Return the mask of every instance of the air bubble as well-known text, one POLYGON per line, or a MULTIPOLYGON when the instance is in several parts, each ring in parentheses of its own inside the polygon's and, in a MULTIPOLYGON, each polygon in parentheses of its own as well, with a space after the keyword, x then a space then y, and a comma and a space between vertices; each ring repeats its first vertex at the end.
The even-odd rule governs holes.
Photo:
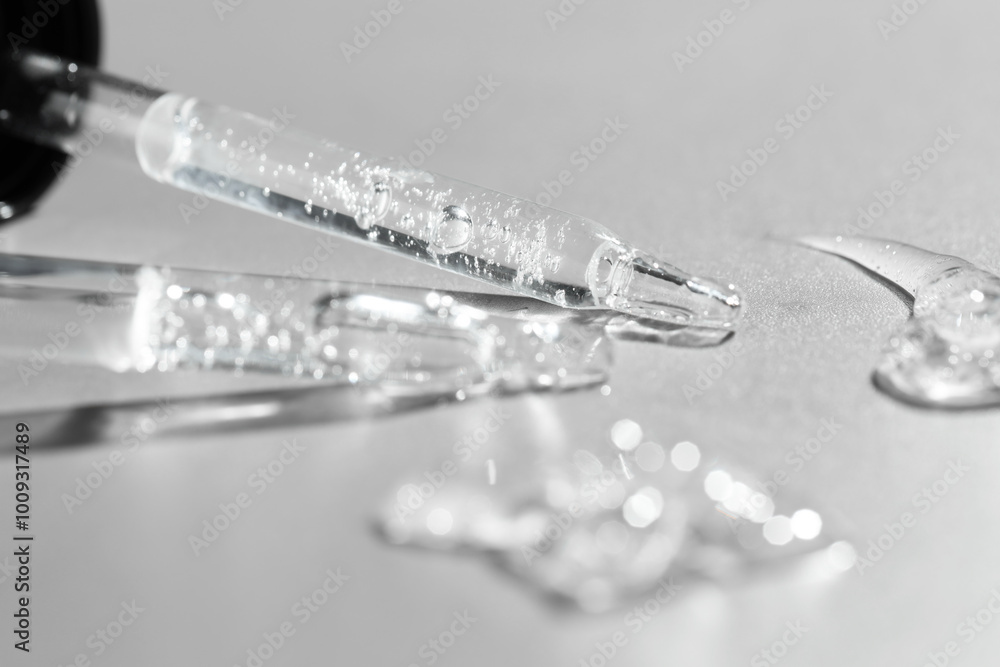
POLYGON ((380 181, 374 184, 371 190, 366 196, 362 207, 357 217, 358 224, 362 229, 367 230, 385 217, 389 209, 392 197, 392 191, 388 184, 380 181))
POLYGON ((498 222, 494 219, 490 219, 486 226, 484 230, 484 239, 489 241, 494 239, 498 236, 500 232, 500 228, 498 222))
POLYGON ((473 237, 473 223, 471 217, 463 208, 456 206, 446 206, 441 217, 431 231, 431 237, 429 246, 432 251, 438 254, 450 254, 461 250, 467 246, 473 237))

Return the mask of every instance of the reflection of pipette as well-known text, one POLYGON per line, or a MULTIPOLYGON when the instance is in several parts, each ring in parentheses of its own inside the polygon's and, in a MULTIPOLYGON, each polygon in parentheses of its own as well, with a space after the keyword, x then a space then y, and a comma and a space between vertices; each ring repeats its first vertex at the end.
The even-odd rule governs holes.
POLYGON ((28 392, 48 404, 73 405, 141 400, 152 396, 187 397, 232 393, 284 391, 303 386, 357 386, 378 403, 415 406, 431 400, 462 399, 486 394, 578 389, 605 382, 611 369, 611 340, 643 341, 678 347, 706 347, 721 344, 732 332, 688 327, 619 315, 613 311, 565 309, 522 297, 432 291, 412 286, 386 286, 107 263, 0 253, 0 363, 17 373, 28 392), (47 391, 60 382, 38 381, 53 365, 71 384, 96 370, 120 373, 99 397, 89 390, 53 398, 47 391))
MULTIPOLYGON (((565 390, 591 386, 606 380, 611 361, 604 322, 561 316, 563 309, 529 318, 465 304, 461 297, 412 287, 390 287, 152 267, 0 254, 0 358, 15 363, 22 381, 28 386, 51 362, 118 371, 205 372, 312 379, 323 383, 375 387, 385 395, 476 395, 494 391, 565 390)), ((607 329, 614 335, 617 330, 610 321, 607 329)))
POLYGON ((739 318, 741 299, 733 285, 697 278, 642 252, 593 221, 410 167, 398 160, 377 158, 315 137, 277 122, 114 78, 69 60, 33 53, 11 60, 6 69, 30 95, 31 103, 0 99, 0 127, 10 134, 74 155, 87 136, 109 135, 108 145, 137 164, 153 179, 209 197, 394 252, 526 296, 570 308, 607 309, 642 318, 730 330, 739 318))

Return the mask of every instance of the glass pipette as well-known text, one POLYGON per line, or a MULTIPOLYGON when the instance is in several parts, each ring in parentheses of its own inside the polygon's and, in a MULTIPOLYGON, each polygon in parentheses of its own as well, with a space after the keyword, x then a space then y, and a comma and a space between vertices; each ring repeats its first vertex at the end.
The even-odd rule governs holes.
POLYGON ((695 277, 640 250, 594 221, 411 167, 397 159, 375 157, 253 115, 120 79, 60 58, 34 53, 21 56, 12 67, 45 99, 40 109, 19 109, 5 100, 0 111, 0 128, 76 156, 75 148, 89 136, 99 132, 109 146, 157 181, 327 233, 347 237, 523 295, 568 308, 612 310, 635 317, 717 329, 732 329, 740 316, 741 297, 732 284, 695 277))
MULTIPOLYGON (((307 379, 329 384, 356 385, 380 392, 383 396, 476 395, 584 388, 605 381, 611 369, 610 337, 623 337, 614 323, 586 317, 586 313, 553 308, 524 319, 518 310, 508 311, 504 298, 495 308, 486 297, 474 305, 462 296, 405 286, 383 286, 241 274, 0 254, 0 359, 14 363, 25 388, 33 385, 50 363, 102 368, 121 373, 156 371, 163 373, 211 372, 307 379)), ((248 390, 261 389, 256 380, 248 390)), ((191 389, 201 391, 199 381, 191 389)))

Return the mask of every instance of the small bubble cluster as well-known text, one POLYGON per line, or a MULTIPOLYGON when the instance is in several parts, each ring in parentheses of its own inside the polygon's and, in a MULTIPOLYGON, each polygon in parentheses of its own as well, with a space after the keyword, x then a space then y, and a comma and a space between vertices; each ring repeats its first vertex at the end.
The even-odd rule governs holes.
POLYGON ((361 239, 422 260, 551 302, 559 290, 563 304, 592 304, 582 272, 603 231, 587 220, 413 168, 400 160, 379 158, 327 141, 315 141, 291 127, 280 112, 270 119, 257 118, 176 95, 167 95, 158 100, 149 117, 164 117, 173 124, 179 151, 162 151, 162 134, 141 132, 137 147, 144 169, 156 178, 195 192, 297 223, 361 239))

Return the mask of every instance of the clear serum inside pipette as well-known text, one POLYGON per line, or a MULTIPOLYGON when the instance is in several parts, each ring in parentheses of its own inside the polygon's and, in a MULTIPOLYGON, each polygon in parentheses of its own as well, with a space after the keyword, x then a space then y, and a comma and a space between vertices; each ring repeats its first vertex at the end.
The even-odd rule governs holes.
MULTIPOLYGON (((355 239, 526 296, 570 308, 607 309, 640 318, 719 329, 733 329, 741 313, 741 296, 730 283, 695 277, 640 250, 593 221, 407 166, 398 160, 378 158, 288 127, 279 130, 265 119, 179 95, 149 91, 146 99, 132 109, 133 121, 119 124, 123 131, 134 132, 134 152, 143 171, 156 180, 318 230, 355 239)), ((33 55, 22 60, 23 73, 40 87, 51 86, 48 120, 16 118, 7 128, 20 127, 20 134, 70 150, 75 139, 101 122, 115 91, 129 85, 123 81, 45 56, 33 55)))
POLYGON ((216 198, 314 228, 351 236, 532 297, 564 306, 609 308, 640 317, 724 327, 740 304, 732 288, 696 279, 637 250, 589 220, 550 209, 532 208, 528 214, 528 202, 412 168, 394 160, 378 158, 287 128, 266 145, 251 139, 269 135, 266 120, 170 93, 155 101, 140 125, 136 145, 141 167, 153 178, 191 191, 210 192, 216 198))

